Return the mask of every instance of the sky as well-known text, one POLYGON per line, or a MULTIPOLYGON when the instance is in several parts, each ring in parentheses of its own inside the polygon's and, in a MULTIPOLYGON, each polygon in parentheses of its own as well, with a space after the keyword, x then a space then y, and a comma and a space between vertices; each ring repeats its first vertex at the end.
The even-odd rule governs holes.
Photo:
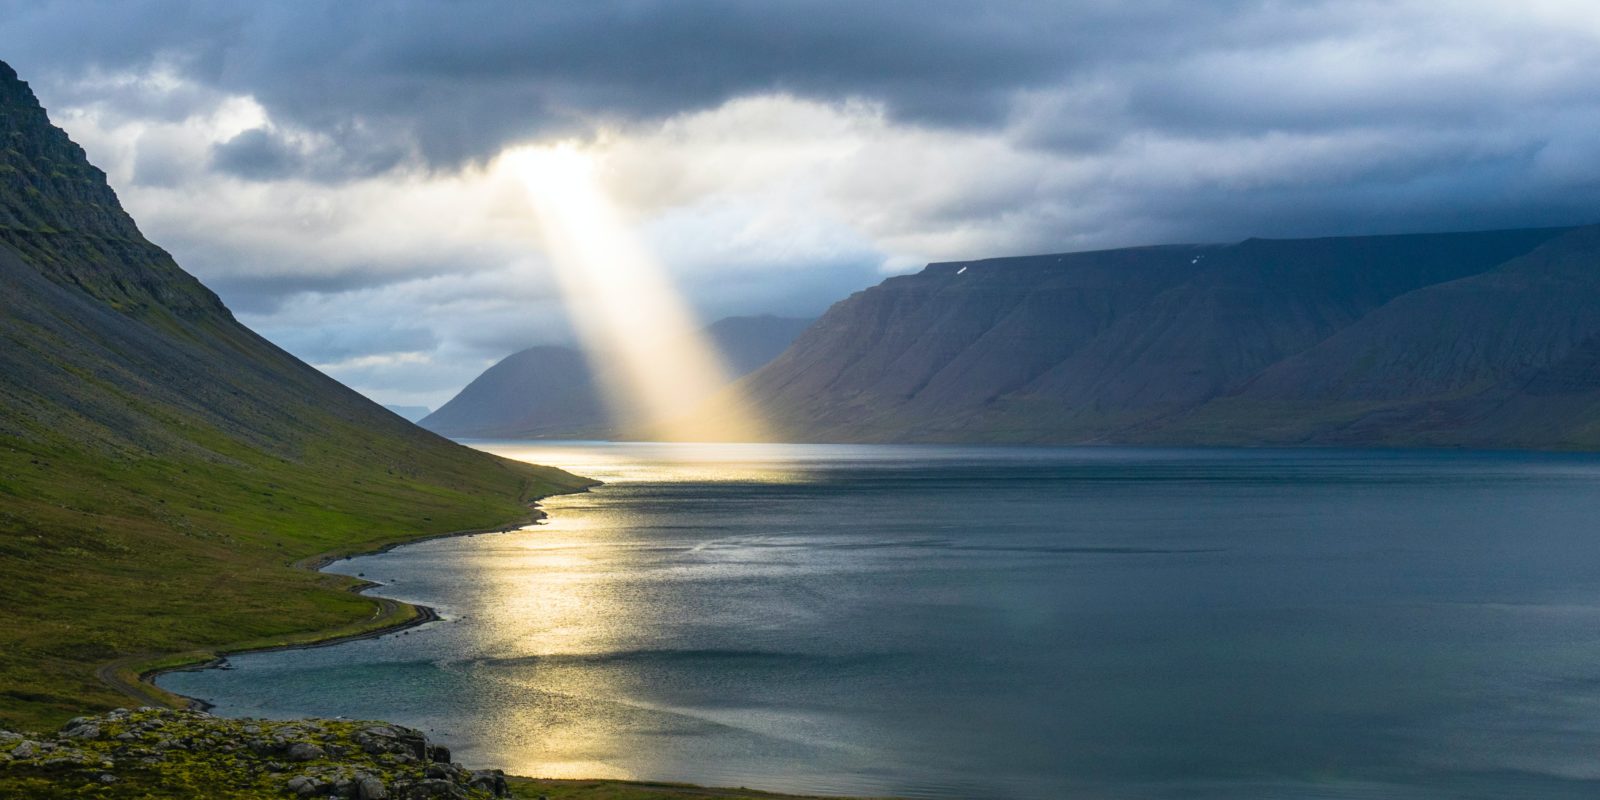
POLYGON ((662 264, 702 319, 757 312, 813 317, 852 292, 935 261, 1159 243, 1600 223, 1600 5, 1585 0, 1322 2, 1195 0, 1010 2, 725 0, 521 2, 0 2, 0 56, 28 80, 52 116, 101 166, 144 232, 220 295, 245 324, 379 402, 439 406, 492 362, 522 347, 572 339, 528 199, 500 156, 521 147, 558 146, 585 153, 631 234, 662 264))

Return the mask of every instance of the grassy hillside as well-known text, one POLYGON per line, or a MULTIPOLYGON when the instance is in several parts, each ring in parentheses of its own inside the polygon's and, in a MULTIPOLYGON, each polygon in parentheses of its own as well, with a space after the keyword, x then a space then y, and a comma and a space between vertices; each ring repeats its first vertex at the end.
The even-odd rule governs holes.
POLYGON ((527 518, 530 499, 587 484, 565 472, 500 460, 418 429, 309 367, 237 323, 219 299, 142 236, 84 152, 52 125, 24 82, 0 63, 0 334, 0 615, 0 727, 41 728, 87 710, 128 704, 103 678, 128 679, 151 658, 311 637, 333 629, 352 630, 400 621, 415 610, 352 595, 350 581, 294 566, 322 553, 356 551, 433 533, 500 526, 527 518))

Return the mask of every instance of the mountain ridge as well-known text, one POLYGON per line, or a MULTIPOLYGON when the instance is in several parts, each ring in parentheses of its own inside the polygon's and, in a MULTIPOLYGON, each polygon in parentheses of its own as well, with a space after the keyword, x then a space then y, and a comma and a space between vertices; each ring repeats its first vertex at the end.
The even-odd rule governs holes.
MULTIPOLYGON (((719 404, 737 403, 769 422, 782 438, 804 441, 900 441, 1187 444, 1460 443, 1568 446, 1563 441, 1502 435, 1453 435, 1443 422, 1424 433, 1370 423, 1359 440, 1336 435, 1331 428, 1291 424, 1285 413, 1309 418, 1330 411, 1324 407, 1294 408, 1275 396, 1238 395, 1254 384, 1258 393, 1297 358, 1389 314, 1397 321, 1370 346, 1403 353, 1422 346, 1425 332, 1393 307, 1433 298, 1432 324, 1460 305, 1440 293, 1477 286, 1495 302, 1514 302, 1517 280, 1543 287, 1526 301, 1539 308, 1567 305, 1566 318, 1577 319, 1588 305, 1600 306, 1593 265, 1600 248, 1595 226, 1302 239, 1249 239, 1232 245, 1171 245, 929 264, 922 272, 892 278, 839 302, 780 356, 702 412, 719 414, 719 404), (1562 242, 1570 263, 1531 272, 1513 265, 1562 242)), ((1533 333, 1524 331, 1496 360, 1531 351, 1533 333)), ((1374 380, 1384 384, 1404 377, 1402 362, 1374 380)), ((1552 351, 1526 357, 1541 365, 1561 355, 1552 351)), ((1574 321, 1574 336, 1588 336, 1592 326, 1574 321)), ((1332 363, 1309 368, 1319 377, 1335 371, 1332 363)))

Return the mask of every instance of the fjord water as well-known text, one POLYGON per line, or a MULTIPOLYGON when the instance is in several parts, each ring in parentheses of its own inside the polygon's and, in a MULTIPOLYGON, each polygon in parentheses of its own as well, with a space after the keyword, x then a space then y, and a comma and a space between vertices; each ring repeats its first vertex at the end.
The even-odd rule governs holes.
POLYGON ((1305 798, 1592 797, 1600 786, 1600 458, 1577 455, 1416 452, 478 443, 492 452, 568 468, 608 482, 594 492, 548 500, 549 522, 517 532, 428 541, 331 567, 387 584, 379 593, 437 607, 444 620, 405 633, 316 649, 234 656, 231 669, 168 674, 162 686, 216 703, 218 714, 278 717, 312 715, 387 719, 428 729, 468 764, 550 777, 628 777, 818 793, 990 798, 1125 797, 1305 798))

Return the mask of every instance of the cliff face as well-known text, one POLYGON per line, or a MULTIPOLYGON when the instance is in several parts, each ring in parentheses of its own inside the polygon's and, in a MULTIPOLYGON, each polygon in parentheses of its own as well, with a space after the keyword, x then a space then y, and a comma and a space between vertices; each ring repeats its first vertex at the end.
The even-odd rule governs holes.
POLYGON ((371 615, 370 604, 286 563, 299 557, 415 535, 506 523, 526 514, 525 498, 584 483, 562 472, 508 462, 457 445, 405 422, 240 326, 216 296, 141 235, 101 173, 48 117, 24 82, 0 63, 0 403, 0 614, 15 622, 0 629, 0 722, 37 719, 109 701, 107 688, 89 677, 94 664, 130 652, 174 652, 340 624, 371 615))
POLYGON ((227 314, 216 296, 176 266, 167 253, 146 241, 119 203, 103 172, 89 163, 82 149, 51 123, 25 82, 8 66, 0 62, 0 204, 0 240, 18 253, 47 278, 119 309, 159 307, 176 314, 227 314))
POLYGON ((786 437, 799 440, 1222 443, 1454 443, 1565 446, 1584 443, 1569 434, 1520 435, 1496 421, 1487 406, 1506 403, 1523 380, 1549 387, 1582 385, 1600 297, 1600 228, 1253 241, 1223 246, 1169 246, 931 265, 916 275, 898 277, 839 302, 779 358, 740 384, 749 404, 786 437), (1436 408, 1448 398, 1458 404, 1447 417, 1402 421, 1397 409, 1436 408))
MULTIPOLYGON (((490 367, 441 408, 418 423, 428 429, 449 436, 487 438, 603 438, 628 425, 612 419, 589 358, 574 348, 558 346, 537 346, 512 354, 490 367)), ((763 365, 785 349, 812 321, 766 315, 724 318, 705 329, 706 340, 717 349, 732 378, 740 377, 763 365)))

